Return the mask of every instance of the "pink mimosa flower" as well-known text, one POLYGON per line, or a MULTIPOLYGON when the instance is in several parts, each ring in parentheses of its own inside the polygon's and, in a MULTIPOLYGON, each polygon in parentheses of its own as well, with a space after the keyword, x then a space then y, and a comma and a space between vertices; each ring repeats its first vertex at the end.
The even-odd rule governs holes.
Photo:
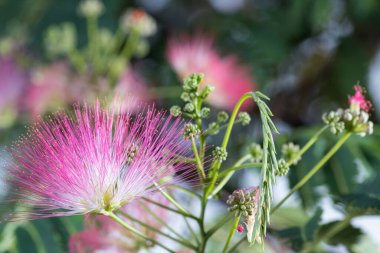
POLYGON ((0 92, 1 96, 0 101, 0 128, 4 122, 9 123, 8 120, 12 121, 17 116, 19 105, 19 103, 22 93, 26 86, 28 81, 28 76, 26 72, 21 70, 21 68, 17 66, 14 60, 10 56, 0 57, 0 92))
POLYGON ((184 78, 193 73, 204 73, 205 77, 204 84, 210 85, 215 87, 215 91, 209 95, 208 102, 214 106, 223 109, 232 110, 239 99, 244 93, 254 90, 256 85, 251 76, 247 67, 239 63, 237 56, 232 54, 223 58, 214 47, 212 38, 208 36, 197 35, 189 38, 185 36, 171 39, 168 44, 166 53, 169 63, 180 78, 184 78))
MULTIPOLYGON (((145 245, 144 240, 125 229, 122 226, 106 216, 93 216, 85 219, 85 230, 71 237, 69 243, 70 253, 97 252, 137 252, 140 247, 148 247, 153 245, 145 245)), ((168 219, 168 211, 144 200, 139 200, 124 206, 121 210, 135 219, 157 229, 161 228, 162 224, 157 221, 145 208, 149 209, 154 214, 164 221, 168 219)), ((135 228, 149 236, 151 238, 156 238, 159 234, 136 222, 132 223, 135 228)), ((160 194, 155 194, 151 199, 166 206, 169 206, 169 201, 160 194)), ((130 219, 125 221, 131 223, 130 219)))
POLYGON ((370 101, 366 100, 365 96, 363 95, 364 91, 362 87, 359 85, 355 85, 354 87, 355 93, 354 95, 349 97, 349 103, 351 107, 360 109, 361 110, 368 112, 372 108, 372 104, 370 101))
POLYGON ((32 73, 31 80, 25 95, 23 102, 26 111, 33 117, 52 111, 56 110, 62 105, 66 104, 70 99, 70 73, 68 65, 63 62, 57 62, 50 65, 36 68, 32 73))
POLYGON ((122 74, 118 83, 115 89, 115 98, 113 102, 114 106, 121 107, 122 111, 126 109, 131 112, 137 112, 139 108, 139 104, 144 104, 148 103, 150 99, 148 97, 148 92, 147 88, 148 86, 144 79, 139 74, 135 69, 132 68, 122 74))
POLYGON ((11 220, 28 219, 91 213, 106 213, 117 209, 124 205, 158 190, 172 184, 179 183, 193 176, 193 170, 188 169, 190 165, 178 162, 177 155, 186 156, 192 152, 189 143, 181 138, 182 122, 179 118, 173 122, 169 118, 165 118, 163 113, 149 108, 146 113, 132 116, 128 113, 122 114, 117 111, 101 109, 98 102, 93 108, 85 107, 75 109, 75 117, 72 118, 62 113, 58 114, 46 122, 36 123, 10 150, 13 160, 10 164, 9 172, 11 176, 10 182, 15 188, 15 195, 12 201, 17 201, 34 206, 35 210, 25 213, 15 213, 11 220), (181 177, 177 177, 174 173, 182 171, 181 177))

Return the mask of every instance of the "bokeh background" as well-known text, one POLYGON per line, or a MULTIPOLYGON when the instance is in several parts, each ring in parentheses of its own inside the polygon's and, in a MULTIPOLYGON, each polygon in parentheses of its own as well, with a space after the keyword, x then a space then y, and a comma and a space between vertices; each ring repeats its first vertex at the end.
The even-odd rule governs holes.
MULTIPOLYGON (((325 224, 342 218, 346 205, 336 199, 343 194, 368 194, 379 195, 380 134, 378 125, 380 117, 380 2, 376 0, 294 0, 218 0, 200 1, 168 0, 104 1, 105 10, 98 20, 98 26, 112 34, 117 32, 123 15, 130 7, 143 8, 155 21, 155 33, 143 39, 137 53, 127 58, 127 64, 119 64, 119 58, 104 58, 104 63, 114 69, 121 68, 115 75, 117 80, 107 81, 87 70, 79 71, 65 55, 54 52, 66 47, 84 48, 89 45, 86 21, 78 11, 79 1, 69 0, 0 0, 0 145, 3 160, 7 156, 6 148, 21 134, 26 132, 25 127, 44 116, 61 109, 70 110, 72 103, 92 102, 97 97, 101 98, 120 93, 166 109, 180 102, 180 85, 183 77, 167 55, 172 41, 178 39, 185 44, 189 41, 201 41, 219 55, 220 59, 240 68, 227 67, 224 73, 212 69, 213 64, 204 69, 216 72, 206 81, 229 94, 242 94, 240 87, 242 80, 254 90, 260 90, 271 98, 270 104, 281 133, 277 138, 278 146, 288 141, 303 145, 322 125, 321 116, 323 112, 347 105, 348 96, 353 94, 353 85, 359 83, 366 88, 374 106, 371 119, 375 124, 374 134, 366 138, 354 137, 345 146, 299 193, 289 200, 286 208, 273 218, 273 226, 289 252, 296 252, 305 240, 296 230, 288 231, 284 228, 300 228, 322 208, 322 212, 316 224, 325 224), (75 28, 75 40, 70 29, 63 37, 55 36, 51 28, 64 23, 75 28), (222 77, 230 82, 220 88, 216 82, 222 77), (130 77, 122 68, 126 68, 139 74, 130 77)), ((0 223, 0 252, 68 252, 68 241, 71 234, 82 229, 82 217, 69 217, 18 223, 0 223)), ((329 245, 325 252, 379 252, 380 217, 375 215, 355 218, 345 240, 329 245)), ((298 181, 337 139, 327 133, 294 169, 277 183, 274 194, 275 202, 281 199, 290 187, 298 181)), ((250 143, 261 140, 255 107, 247 107, 254 120, 248 127, 236 127, 230 153, 230 161, 245 152, 250 143)), ((227 190, 259 184, 259 172, 247 170, 236 174, 227 190)), ((222 93, 222 102, 209 101, 212 109, 231 109, 222 93)), ((5 198, 9 189, 3 181, 0 196, 5 198)), ((192 60, 201 61, 208 52, 202 52, 192 60)), ((219 137, 212 137, 211 144, 220 141, 219 137)), ((380 208, 378 203, 371 203, 373 209, 380 208)), ((110 43, 105 35, 104 44, 110 43)))

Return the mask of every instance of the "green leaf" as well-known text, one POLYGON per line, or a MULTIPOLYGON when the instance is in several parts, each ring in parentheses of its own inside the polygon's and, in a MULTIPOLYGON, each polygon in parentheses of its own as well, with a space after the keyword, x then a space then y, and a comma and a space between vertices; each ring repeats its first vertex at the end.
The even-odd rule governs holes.
MULTIPOLYGON (((327 243, 333 245, 343 244, 347 246, 348 247, 350 247, 358 242, 360 237, 363 233, 360 229, 356 228, 349 224, 346 228, 336 234, 332 237, 327 240, 327 243)), ((341 221, 334 221, 327 224, 322 225, 319 229, 317 233, 317 237, 321 237, 322 236, 338 223, 341 221)))
POLYGON ((321 221, 321 216, 323 212, 321 208, 318 208, 315 212, 313 216, 305 225, 302 229, 302 236, 305 241, 309 241, 313 240, 314 236, 316 233, 318 229, 320 221, 321 221))
POLYGON ((380 198, 374 195, 367 194, 363 193, 357 193, 355 194, 349 194, 341 195, 338 201, 339 202, 345 205, 347 212, 357 215, 364 215, 364 214, 368 215, 372 214, 373 215, 379 215, 380 213, 380 198))

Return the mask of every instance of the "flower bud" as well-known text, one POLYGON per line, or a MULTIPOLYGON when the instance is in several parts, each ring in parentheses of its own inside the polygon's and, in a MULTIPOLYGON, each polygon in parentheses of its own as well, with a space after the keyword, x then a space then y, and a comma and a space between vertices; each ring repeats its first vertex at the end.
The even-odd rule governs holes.
POLYGON ((227 121, 229 117, 228 113, 224 111, 222 111, 218 113, 217 118, 217 122, 222 123, 227 121))
POLYGON ((246 112, 240 112, 238 115, 238 120, 242 122, 240 123, 244 126, 248 125, 250 123, 251 119, 250 115, 246 112))
POLYGON ((209 118, 210 114, 210 108, 206 107, 204 107, 203 109, 202 107, 200 114, 201 112, 201 118, 209 118))
POLYGON ((181 113, 181 108, 179 106, 175 105, 171 107, 170 110, 170 114, 175 117, 178 117, 182 112, 181 113))
POLYGON ((255 143, 252 143, 249 148, 249 151, 251 156, 252 162, 256 163, 261 161, 263 156, 263 151, 260 145, 255 143))
POLYGON ((184 111, 185 111, 190 113, 194 111, 195 109, 194 105, 191 103, 186 103, 184 107, 184 111))
POLYGON ((216 147, 213 151, 213 153, 212 151, 214 157, 217 161, 222 162, 226 160, 228 155, 227 151, 224 148, 220 147, 216 147))

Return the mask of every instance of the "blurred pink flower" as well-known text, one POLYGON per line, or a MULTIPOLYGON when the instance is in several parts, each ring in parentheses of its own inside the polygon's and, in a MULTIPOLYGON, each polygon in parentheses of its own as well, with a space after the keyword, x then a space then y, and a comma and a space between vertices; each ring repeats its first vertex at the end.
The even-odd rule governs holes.
MULTIPOLYGON (((70 253, 101 252, 112 252, 116 253, 129 252, 137 252, 140 247, 149 247, 153 245, 146 245, 145 240, 126 230, 119 224, 105 216, 93 216, 86 219, 84 224, 85 230, 71 237, 69 243, 70 253)), ((147 208, 165 222, 168 218, 168 211, 149 202, 142 200, 138 200, 122 208, 123 212, 148 225, 157 229, 161 228, 162 224, 148 212, 144 209, 147 208)), ((155 239, 158 235, 156 232, 149 229, 136 222, 132 222, 129 220, 125 221, 130 224, 138 230, 146 234, 151 238, 155 239)), ((151 199, 154 201, 167 206, 169 205, 169 201, 160 194, 155 194, 151 199)))
POLYGON ((115 88, 114 95, 114 99, 113 104, 117 107, 121 107, 122 111, 138 112, 141 104, 147 104, 150 100, 148 96, 148 85, 142 76, 134 69, 130 68, 121 75, 120 79, 115 88))
POLYGON ((215 91, 211 93, 208 99, 209 103, 218 108, 232 110, 239 99, 244 93, 255 90, 256 85, 251 76, 247 67, 239 63, 237 55, 230 55, 223 57, 214 47, 213 39, 210 36, 197 34, 193 37, 184 36, 171 38, 168 44, 166 54, 169 63, 180 78, 184 78, 193 73, 205 73, 205 78, 204 83, 215 87, 215 91))
POLYGON ((164 187, 191 179, 194 172, 186 161, 178 162, 177 155, 186 156, 191 153, 191 148, 188 142, 182 138, 182 119, 177 119, 173 122, 162 113, 151 108, 143 114, 139 114, 133 117, 128 113, 120 113, 119 111, 102 109, 97 102, 93 109, 87 106, 75 108, 75 117, 70 117, 63 113, 58 113, 46 122, 36 122, 26 135, 21 137, 10 150, 12 158, 9 163, 10 185, 14 186, 14 196, 10 201, 34 206, 34 210, 29 212, 16 212, 8 219, 18 220, 91 213, 106 213, 117 209, 126 204, 157 191, 159 187, 164 187), (174 174, 181 171, 181 177, 174 174))
POLYGON ((369 112, 372 107, 372 103, 368 100, 367 101, 364 95, 363 96, 364 91, 362 87, 359 85, 355 85, 354 87, 355 93, 353 96, 349 96, 349 102, 350 106, 364 111, 369 112))
POLYGON ((0 107, 0 126, 4 124, 8 124, 13 123, 7 121, 13 121, 17 115, 19 107, 19 102, 22 94, 27 84, 28 80, 28 74, 19 67, 17 65, 14 59, 9 56, 0 57, 0 107))
POLYGON ((70 79, 70 71, 68 65, 63 62, 57 62, 50 65, 38 67, 32 71, 30 83, 26 91, 25 97, 23 100, 23 105, 26 111, 31 117, 35 117, 38 115, 57 110, 61 106, 72 102, 70 96, 71 96, 70 87, 71 86, 70 79))

